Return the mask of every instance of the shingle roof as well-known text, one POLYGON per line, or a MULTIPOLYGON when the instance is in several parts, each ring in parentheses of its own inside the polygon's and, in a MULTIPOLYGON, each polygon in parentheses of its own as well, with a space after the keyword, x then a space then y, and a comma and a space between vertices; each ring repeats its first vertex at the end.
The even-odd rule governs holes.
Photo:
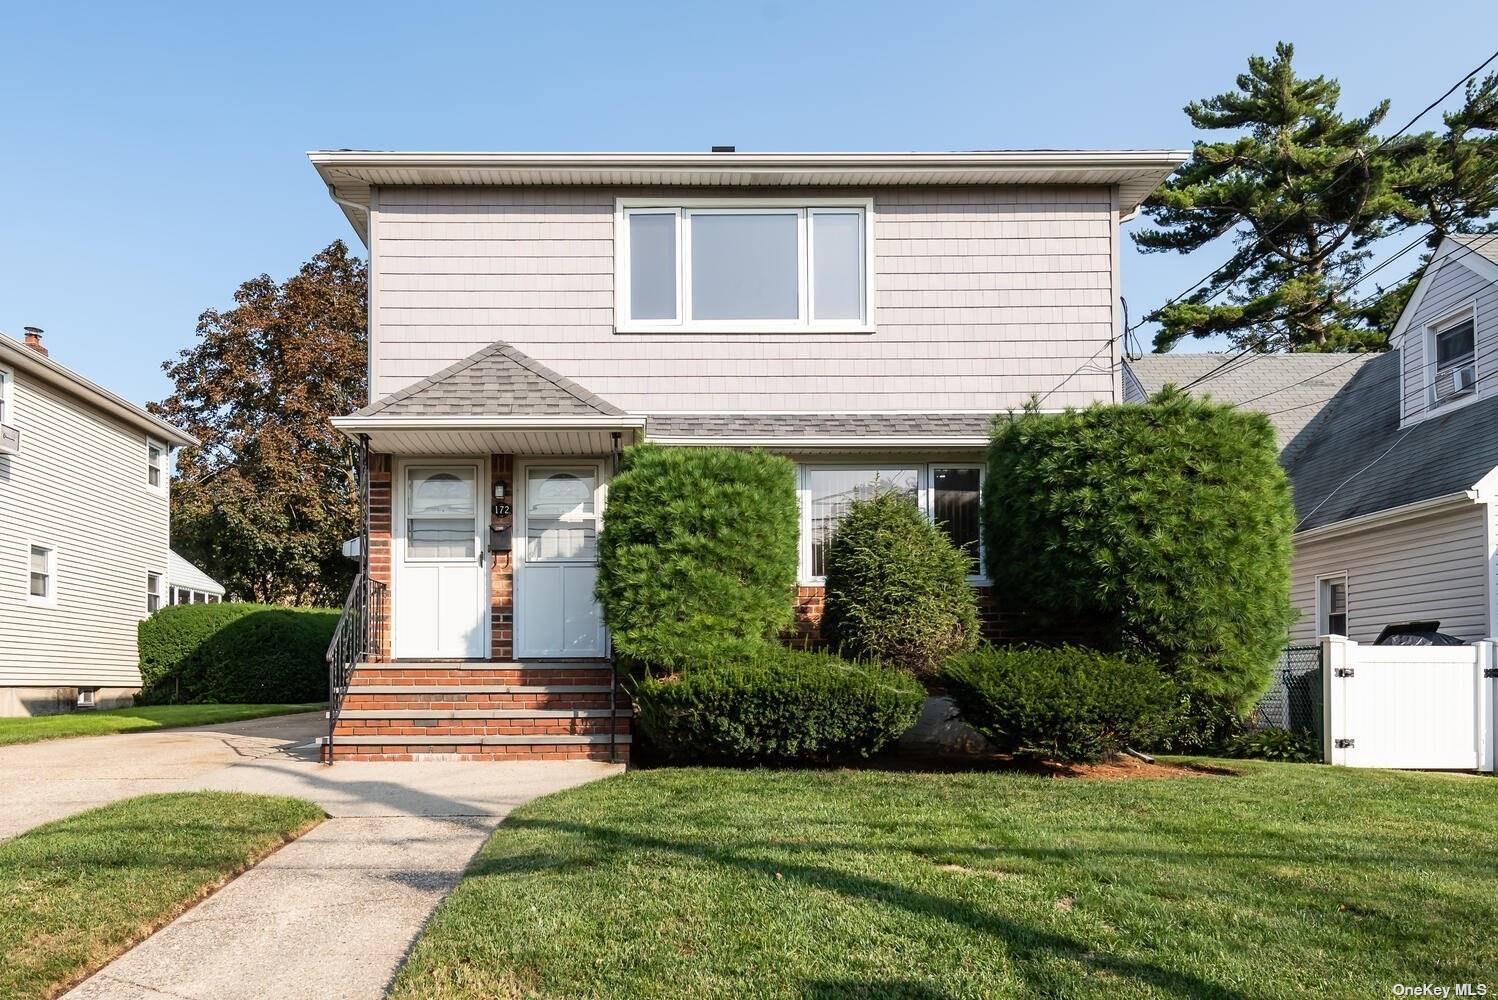
POLYGON ((1299 531, 1470 489, 1498 465, 1498 396, 1490 396, 1400 429, 1400 364, 1397 350, 1380 356, 1362 366, 1284 463, 1292 480, 1299 531))
POLYGON ((1451 234, 1451 238, 1457 242, 1470 248, 1475 252, 1493 263, 1498 263, 1498 232, 1479 234, 1451 234))
POLYGON ((1222 367, 1233 355, 1218 353, 1184 353, 1176 354, 1152 354, 1126 363, 1145 395, 1152 395, 1168 384, 1184 386, 1221 368, 1207 380, 1187 391, 1268 414, 1281 449, 1287 449, 1343 387, 1377 354, 1301 353, 1274 355, 1252 355, 1222 367))
POLYGON ((994 415, 986 413, 870 413, 784 414, 739 412, 715 414, 659 414, 648 417, 647 435, 655 437, 791 438, 888 437, 981 437, 987 435, 994 415))
POLYGON ((588 390, 543 365, 504 342, 495 342, 469 357, 358 411, 353 416, 465 416, 478 415, 555 416, 624 415, 624 411, 588 390))

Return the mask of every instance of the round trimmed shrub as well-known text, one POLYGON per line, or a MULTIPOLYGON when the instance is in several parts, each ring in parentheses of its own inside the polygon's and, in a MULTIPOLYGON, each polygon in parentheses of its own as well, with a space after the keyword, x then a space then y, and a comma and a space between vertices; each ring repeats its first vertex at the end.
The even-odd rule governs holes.
POLYGON ((191 703, 289 703, 321 701, 327 699, 328 677, 325 654, 341 612, 335 609, 303 608, 227 602, 168 606, 140 622, 138 634, 142 689, 138 704, 191 703))
POLYGON ((851 663, 835 656, 766 645, 718 648, 716 656, 665 678, 643 677, 633 691, 641 727, 655 746, 674 758, 743 763, 824 763, 842 758, 869 756, 895 740, 915 723, 924 699, 924 688, 904 672, 867 663, 851 663))
POLYGON ((1143 405, 1101 406, 1058 414, 1026 412, 995 424, 984 496, 985 550, 989 573, 1023 637, 1050 643, 1060 638, 1157 662, 1199 707, 1218 703, 1234 714, 1246 712, 1266 686, 1294 615, 1289 599, 1291 536, 1294 521, 1288 482, 1278 462, 1274 434, 1266 417, 1166 390, 1143 405))
POLYGON ((625 451, 620 472, 610 484, 596 589, 616 651, 624 657, 656 662, 662 651, 689 649, 705 636, 765 640, 792 625, 797 571, 799 519, 794 466, 789 460, 763 452, 712 448, 666 448, 646 444, 625 451))
POLYGON ((1003 751, 1069 762, 1094 762, 1114 755, 1129 747, 1147 745, 1173 729, 1178 701, 1176 686, 1155 666, 1076 647, 1042 648, 984 648, 950 659, 942 674, 963 719, 1003 751))
POLYGON ((943 529, 929 521, 906 496, 888 491, 865 500, 853 501, 827 544, 825 598, 821 627, 822 637, 844 653, 902 666, 917 674, 932 674, 948 656, 974 648, 978 640, 977 598, 966 578, 972 570, 972 556, 956 547, 943 529))

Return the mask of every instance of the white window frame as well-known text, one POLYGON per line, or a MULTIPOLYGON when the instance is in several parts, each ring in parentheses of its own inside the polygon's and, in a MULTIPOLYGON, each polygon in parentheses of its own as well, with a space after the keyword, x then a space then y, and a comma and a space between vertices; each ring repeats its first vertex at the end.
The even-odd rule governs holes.
POLYGON ((1315 599, 1316 633, 1318 637, 1330 634, 1329 619, 1331 612, 1328 600, 1329 586, 1338 583, 1342 585, 1344 593, 1344 616, 1346 620, 1343 636, 1350 632, 1351 618, 1351 592, 1348 573, 1344 572, 1318 575, 1315 582, 1315 599))
POLYGON ((1442 402, 1434 401, 1434 388, 1438 379, 1436 342, 1439 335, 1470 319, 1474 329, 1474 345, 1472 363, 1475 367, 1478 353, 1477 346, 1478 321, 1476 298, 1473 299, 1426 324, 1423 329, 1424 361, 1424 395, 1425 409, 1446 412, 1476 401, 1482 394, 1480 387, 1464 396, 1442 402))
POLYGON ((15 377, 13 368, 0 366, 0 423, 9 426, 16 426, 15 411, 15 377))
POLYGON ((28 539, 25 545, 24 571, 23 584, 27 603, 34 606, 49 607, 56 607, 58 603, 59 575, 58 576, 59 550, 55 545, 39 541, 28 539), (33 548, 43 549, 47 554, 46 561, 46 571, 48 582, 46 596, 33 595, 30 590, 31 552, 33 548))
POLYGON ((165 578, 165 573, 156 571, 147 571, 146 606, 147 615, 153 614, 164 606, 163 601, 163 585, 165 578), (152 598, 155 598, 156 606, 152 607, 152 598))
POLYGON ((697 333, 872 333, 875 294, 874 265, 873 198, 617 198, 615 216, 615 332, 689 334, 697 333), (794 320, 691 320, 691 216, 697 212, 715 214, 727 211, 748 214, 789 214, 792 210, 798 216, 798 318, 794 320), (814 258, 812 218, 820 211, 845 213, 856 209, 861 215, 863 311, 859 319, 815 320, 815 277, 811 269, 814 258), (629 218, 635 214, 670 214, 676 219, 676 315, 674 319, 631 320, 629 218))
POLYGON ((978 566, 981 572, 967 577, 967 582, 976 587, 988 587, 993 582, 986 576, 982 525, 981 494, 986 482, 986 465, 976 460, 886 459, 881 456, 864 461, 806 462, 797 464, 797 486, 799 513, 798 579, 801 586, 818 587, 825 586, 826 577, 811 574, 812 550, 810 474, 819 471, 864 470, 875 472, 915 470, 917 474, 917 504, 923 515, 929 520, 934 519, 934 469, 977 469, 979 473, 980 505, 978 566))
POLYGON ((169 482, 168 465, 169 450, 165 442, 148 436, 145 440, 146 470, 146 488, 152 492, 163 496, 167 495, 169 482), (153 447, 159 449, 160 462, 159 466, 151 464, 151 451, 153 447), (153 469, 159 470, 159 482, 153 485, 150 481, 150 474, 153 469))

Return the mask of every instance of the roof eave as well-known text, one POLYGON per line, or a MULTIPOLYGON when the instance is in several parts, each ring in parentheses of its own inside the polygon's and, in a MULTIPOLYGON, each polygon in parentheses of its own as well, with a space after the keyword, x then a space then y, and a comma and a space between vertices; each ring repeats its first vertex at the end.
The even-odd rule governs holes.
POLYGON ((1394 523, 1439 512, 1447 509, 1465 506, 1479 501, 1477 489, 1469 489, 1364 514, 1293 533, 1293 540, 1297 543, 1327 538, 1388 525, 1394 523))
POLYGON ((178 447, 200 445, 198 439, 61 364, 5 336, 0 336, 0 361, 34 375, 77 396, 119 420, 178 447))

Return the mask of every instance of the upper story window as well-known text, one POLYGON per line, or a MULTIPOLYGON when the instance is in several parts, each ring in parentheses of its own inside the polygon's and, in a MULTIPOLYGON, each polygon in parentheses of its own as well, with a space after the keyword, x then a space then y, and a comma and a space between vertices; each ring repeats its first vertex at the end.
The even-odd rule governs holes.
POLYGON ((166 446, 162 443, 148 437, 146 446, 147 452, 147 465, 146 476, 147 484, 152 490, 165 493, 167 478, 165 464, 166 446))
POLYGON ((147 576, 146 599, 147 614, 153 614, 162 607, 162 586, 163 574, 148 571, 147 576))
POLYGON ((1430 405, 1434 407, 1472 393, 1476 385, 1475 358, 1475 314, 1471 306, 1466 308, 1427 327, 1427 364, 1430 405))
POLYGON ((13 372, 7 368, 0 368, 0 424, 14 424, 13 409, 14 379, 13 372))
POLYGON ((616 289, 617 329, 626 332, 869 332, 872 299, 868 201, 765 201, 664 202, 657 200, 621 200, 619 204, 616 289))

